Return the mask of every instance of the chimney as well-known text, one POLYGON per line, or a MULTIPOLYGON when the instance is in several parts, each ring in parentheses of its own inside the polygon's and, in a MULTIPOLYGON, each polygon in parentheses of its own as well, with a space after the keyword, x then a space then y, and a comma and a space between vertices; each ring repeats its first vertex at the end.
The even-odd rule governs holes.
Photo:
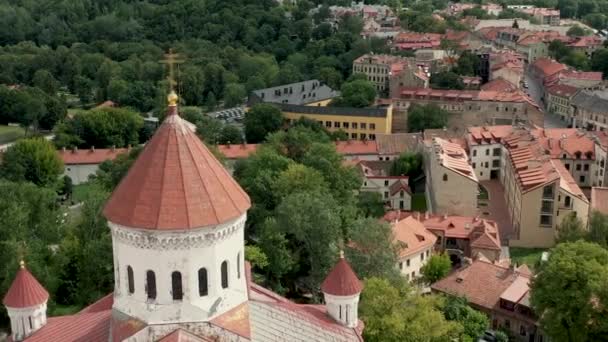
POLYGON ((246 144, 244 141, 241 145, 241 149, 246 149, 246 144))
POLYGON ((90 150, 91 152, 95 152, 95 147, 93 146, 91 146, 90 150))
POLYGON ((78 149, 75 145, 72 149, 72 153, 75 153, 79 150, 78 149))
POLYGON ((116 145, 112 145, 111 150, 113 152, 115 152, 116 147, 114 146, 116 145))

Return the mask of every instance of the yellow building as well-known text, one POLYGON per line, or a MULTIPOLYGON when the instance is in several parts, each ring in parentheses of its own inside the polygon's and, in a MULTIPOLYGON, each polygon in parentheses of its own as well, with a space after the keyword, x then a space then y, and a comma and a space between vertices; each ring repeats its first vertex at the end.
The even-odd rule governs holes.
POLYGON ((288 123, 298 120, 301 116, 318 122, 330 132, 342 130, 348 133, 349 139, 364 139, 375 140, 377 134, 384 134, 391 133, 392 121, 392 106, 376 108, 357 108, 335 107, 321 106, 323 105, 312 106, 281 104, 277 104, 282 111, 288 123))

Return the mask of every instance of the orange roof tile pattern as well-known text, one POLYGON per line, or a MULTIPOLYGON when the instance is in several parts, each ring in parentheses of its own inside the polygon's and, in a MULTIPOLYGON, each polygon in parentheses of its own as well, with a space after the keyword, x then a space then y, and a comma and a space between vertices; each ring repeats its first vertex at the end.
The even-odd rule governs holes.
POLYGON ((558 73, 562 71, 567 70, 567 66, 552 59, 543 57, 538 59, 532 63, 531 68, 536 70, 542 77, 548 77, 558 73))
POLYGON ((552 86, 550 86, 545 88, 547 92, 548 93, 552 95, 570 98, 578 91, 578 88, 571 86, 563 84, 556 84, 552 86))
POLYGON ((349 140, 345 141, 335 141, 336 150, 339 154, 346 155, 360 155, 377 154, 377 145, 376 141, 372 140, 349 140))
POLYGON ((10 287, 4 297, 3 303, 6 307, 15 308, 26 308, 42 304, 48 300, 49 296, 48 292, 46 290, 29 271, 22 262, 20 267, 10 287))
POLYGON ((608 187, 593 187, 591 191, 591 208, 598 211, 603 214, 608 214, 608 187))
POLYGON ((229 144, 225 145, 217 145, 218 150, 228 159, 243 159, 248 157, 257 151, 259 144, 229 144))
POLYGON ((321 290, 325 293, 336 296, 350 296, 355 295, 361 292, 363 288, 363 284, 357 277, 350 265, 346 260, 341 251, 341 256, 336 264, 325 279, 321 285, 321 290))
POLYGON ((465 150, 459 145, 440 138, 434 138, 433 142, 435 146, 435 150, 442 166, 473 180, 477 181, 474 171, 469 163, 469 160, 465 150))
POLYGON ((402 87, 399 92, 400 98, 405 99, 433 100, 452 101, 460 101, 464 100, 473 101, 513 102, 516 103, 527 103, 535 107, 539 107, 533 100, 520 90, 516 90, 511 92, 506 92, 486 90, 446 90, 423 88, 402 87))
POLYGON ((560 188, 568 192, 574 196, 577 197, 587 203, 588 203, 588 200, 583 192, 574 179, 570 173, 559 159, 553 159, 552 162, 554 167, 560 176, 560 188))
POLYGON ((121 154, 129 152, 127 148, 115 148, 113 149, 92 149, 84 150, 80 149, 70 150, 59 150, 58 153, 64 164, 64 165, 93 164, 99 164, 107 160, 113 160, 121 154))
POLYGON ((561 159, 570 159, 595 160, 595 143, 592 137, 586 133, 575 128, 551 129, 546 129, 538 128, 531 131, 532 135, 537 139, 540 144, 552 158, 561 159))
POLYGON ((509 92, 516 91, 518 88, 510 82, 501 77, 499 77, 484 84, 479 88, 484 91, 505 92, 509 92))
POLYGON ((222 165, 199 139, 186 122, 178 115, 176 106, 170 106, 168 116, 151 139, 113 193, 105 207, 104 214, 109 221, 128 227, 156 230, 186 230, 220 224, 239 217, 249 209, 250 203, 249 197, 222 165))
POLYGON ((475 260, 472 264, 465 268, 450 274, 445 278, 431 285, 432 290, 457 296, 465 296, 469 302, 477 306, 491 310, 498 307, 500 299, 503 293, 512 286, 515 281, 523 275, 520 272, 479 260, 475 260))
POLYGON ((434 234, 427 230, 423 224, 412 216, 410 216, 392 224, 393 242, 397 244, 400 247, 398 253, 401 258, 409 256, 432 247, 436 242, 437 238, 434 234))
POLYGON ((468 129, 467 142, 469 146, 475 145, 492 144, 501 143, 504 138, 510 135, 513 131, 513 126, 509 125, 499 125, 495 126, 485 126, 469 127, 468 129))

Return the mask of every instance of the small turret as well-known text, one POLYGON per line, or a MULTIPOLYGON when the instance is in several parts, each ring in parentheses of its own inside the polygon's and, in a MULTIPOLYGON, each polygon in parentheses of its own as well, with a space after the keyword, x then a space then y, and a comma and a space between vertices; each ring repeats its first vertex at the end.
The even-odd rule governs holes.
POLYGON ((21 261, 19 270, 11 286, 3 299, 3 303, 7 309, 11 324, 12 339, 15 341, 22 341, 41 328, 45 325, 47 321, 46 312, 49 295, 45 289, 25 267, 25 263, 21 261))
POLYGON ((363 284, 358 278, 347 261, 345 260, 343 251, 340 251, 340 259, 323 282, 321 286, 327 308, 328 314, 339 323, 345 326, 353 328, 358 325, 358 305, 360 294, 363 288, 363 284))

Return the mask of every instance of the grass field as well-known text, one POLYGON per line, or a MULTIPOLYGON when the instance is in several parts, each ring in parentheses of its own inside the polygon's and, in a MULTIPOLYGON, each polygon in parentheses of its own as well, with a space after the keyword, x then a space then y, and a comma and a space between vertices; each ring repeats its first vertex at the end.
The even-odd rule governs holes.
POLYGON ((426 212, 427 208, 426 205, 426 201, 425 194, 423 193, 414 193, 412 196, 411 210, 414 211, 422 212, 426 212))
POLYGON ((21 127, 17 126, 10 126, 0 125, 0 144, 3 144, 11 142, 16 140, 24 136, 25 132, 24 131, 21 127))
POLYGON ((510 247, 510 254, 512 261, 519 265, 524 263, 531 268, 536 268, 541 259, 542 253, 547 249, 537 248, 526 248, 510 247))
POLYGON ((73 190, 72 197, 72 201, 75 203, 79 203, 83 201, 86 197, 89 192, 93 189, 94 185, 89 183, 81 183, 83 184, 74 185, 73 190))

